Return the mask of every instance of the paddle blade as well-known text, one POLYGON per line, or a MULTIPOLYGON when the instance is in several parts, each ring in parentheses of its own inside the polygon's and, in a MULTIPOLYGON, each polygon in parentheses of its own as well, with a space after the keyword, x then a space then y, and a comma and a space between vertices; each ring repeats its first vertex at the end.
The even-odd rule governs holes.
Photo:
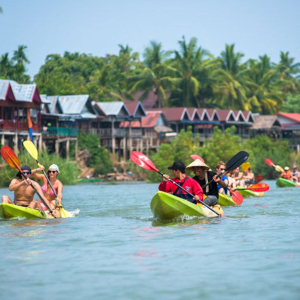
POLYGON ((256 175, 256 183, 258 183, 264 179, 264 176, 260 175, 256 175))
POLYGON ((238 167, 248 159, 249 155, 249 153, 245 151, 241 151, 236 154, 236 155, 232 157, 226 165, 226 167, 225 172, 230 171, 238 167))
POLYGON ((18 158, 14 152, 11 148, 7 146, 3 146, 1 149, 1 155, 8 165, 13 168, 18 168, 20 171, 19 165, 20 163, 18 158))
POLYGON ((246 189, 246 190, 250 190, 256 192, 264 192, 269 190, 269 185, 265 183, 256 183, 258 184, 254 184, 252 185, 247 188, 246 189))
POLYGON ((275 170, 279 172, 283 172, 284 171, 282 167, 278 165, 276 165, 275 168, 275 170))
POLYGON ((23 144, 25 148, 32 157, 36 160, 38 160, 38 153, 35 145, 30 141, 24 141, 23 144))
POLYGON ((237 191, 233 191, 229 190, 231 194, 233 200, 237 205, 241 205, 243 202, 243 196, 237 191))
POLYGON ((158 170, 154 165, 153 163, 147 156, 140 152, 136 151, 132 151, 130 156, 132 161, 139 166, 147 170, 154 171, 158 172, 158 170))
POLYGON ((190 157, 194 160, 198 159, 203 162, 205 162, 203 158, 197 155, 190 155, 190 157))
POLYGON ((244 171, 250 168, 250 163, 248 162, 246 162, 241 165, 243 171, 244 171))
POLYGON ((270 166, 274 167, 274 163, 268 158, 266 158, 265 161, 265 163, 269 165, 270 166))

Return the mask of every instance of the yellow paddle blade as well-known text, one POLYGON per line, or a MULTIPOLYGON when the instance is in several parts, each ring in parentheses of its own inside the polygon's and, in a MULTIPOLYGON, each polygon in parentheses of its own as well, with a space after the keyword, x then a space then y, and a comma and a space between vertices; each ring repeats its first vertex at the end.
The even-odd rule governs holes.
POLYGON ((248 162, 246 162, 241 165, 243 171, 244 171, 250 168, 250 163, 248 162))
POLYGON ((275 168, 275 170, 279 172, 283 172, 284 171, 282 167, 278 165, 276 165, 275 168))
POLYGON ((69 212, 67 211, 63 208, 61 208, 60 212, 61 210, 61 217, 64 218, 70 218, 75 216, 73 215, 69 212))
POLYGON ((34 144, 30 141, 24 141, 23 144, 26 149, 31 156, 36 160, 38 160, 38 153, 36 148, 34 144))

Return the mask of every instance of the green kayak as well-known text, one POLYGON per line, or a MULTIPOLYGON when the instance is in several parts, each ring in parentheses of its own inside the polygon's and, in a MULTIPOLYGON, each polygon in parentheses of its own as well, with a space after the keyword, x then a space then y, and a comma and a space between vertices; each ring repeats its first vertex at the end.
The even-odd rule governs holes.
POLYGON ((264 196, 264 192, 255 192, 250 190, 246 190, 241 187, 238 186, 237 188, 239 193, 244 197, 246 198, 249 197, 260 197, 264 196))
MULTIPOLYGON (((183 215, 204 217, 217 217, 217 215, 212 211, 204 206, 200 204, 196 205, 188 201, 170 194, 164 192, 158 191, 153 197, 150 205, 152 212, 155 217, 159 219, 166 220, 174 219, 183 215)), ((218 204, 212 208, 220 214, 225 215, 222 209, 218 204)))
POLYGON ((90 183, 101 182, 104 180, 101 178, 93 178, 87 179, 81 178, 76 182, 81 183, 90 183))
POLYGON ((233 201, 232 197, 224 194, 219 194, 218 203, 219 205, 224 206, 236 206, 237 204, 233 201))
MULTIPOLYGON (((34 219, 38 218, 43 219, 53 219, 53 216, 48 212, 42 211, 35 209, 20 206, 12 204, 3 203, 1 204, 0 205, 0 218, 7 219, 17 218, 34 219)), ((68 214, 65 216, 61 216, 61 218, 74 216, 72 214, 66 211, 64 211, 68 214)))
POLYGON ((282 178, 278 178, 276 182, 276 185, 279 187, 295 187, 297 186, 295 182, 282 178))

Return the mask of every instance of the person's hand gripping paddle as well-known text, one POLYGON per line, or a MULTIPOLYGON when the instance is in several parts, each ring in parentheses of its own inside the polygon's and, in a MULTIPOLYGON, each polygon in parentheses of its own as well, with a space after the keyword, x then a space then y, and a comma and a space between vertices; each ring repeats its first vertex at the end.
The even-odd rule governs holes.
MULTIPOLYGON (((60 210, 61 214, 63 218, 73 217, 73 215, 64 209, 59 198, 46 173, 44 170, 42 170, 45 177, 46 177, 47 181, 56 197, 56 199, 58 202, 58 207, 60 210)), ((37 163, 37 164, 40 168, 40 164, 38 161, 38 153, 36 148, 34 144, 30 141, 24 141, 23 144, 26 149, 30 155, 34 158, 37 163)))
MULTIPOLYGON (((131 154, 131 160, 139 166, 145 169, 150 171, 154 171, 158 173, 163 176, 165 175, 157 169, 153 163, 147 156, 140 152, 136 151, 132 151, 131 154)), ((168 180, 171 182, 191 196, 194 197, 194 195, 193 195, 185 189, 171 179, 168 180)), ((217 215, 220 217, 223 216, 214 210, 214 209, 203 202, 200 203, 212 211, 217 215)))
MULTIPOLYGON (((13 168, 17 168, 26 180, 29 178, 24 174, 19 165, 20 165, 19 159, 11 148, 7 146, 3 146, 1 149, 1 155, 8 165, 13 168)), ((33 184, 31 182, 31 186, 35 191, 36 193, 39 197, 43 203, 47 208, 54 218, 56 218, 56 217, 51 209, 48 205, 43 199, 37 191, 33 184)))

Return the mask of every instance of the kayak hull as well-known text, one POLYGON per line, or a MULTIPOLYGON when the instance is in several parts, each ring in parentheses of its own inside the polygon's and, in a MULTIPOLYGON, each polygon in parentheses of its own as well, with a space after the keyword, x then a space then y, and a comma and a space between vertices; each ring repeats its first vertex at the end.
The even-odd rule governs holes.
POLYGON ((256 192, 249 190, 243 190, 243 187, 236 187, 238 188, 238 192, 245 198, 250 197, 260 197, 264 196, 264 192, 256 192))
POLYGON ((279 187, 295 187, 297 186, 295 182, 282 178, 278 178, 276 182, 276 185, 279 187))
POLYGON ((232 197, 224 194, 219 194, 218 203, 219 205, 224 206, 236 206, 237 204, 233 201, 232 197))
MULTIPOLYGON (((36 218, 43 219, 53 219, 53 216, 51 215, 47 212, 43 211, 39 211, 39 210, 26 207, 19 206, 13 204, 3 203, 1 204, 0 205, 0 218, 7 219, 19 218, 32 219, 38 219, 36 218)), ((69 218, 71 215, 68 211, 68 213, 61 216, 62 219, 66 214, 69 218)))
MULTIPOLYGON (((188 201, 167 193, 159 191, 153 197, 150 204, 150 207, 154 216, 159 219, 166 220, 175 219, 181 216, 186 215, 190 216, 207 217, 215 217, 219 216, 209 209, 204 206, 200 204, 196 205, 188 201)), ((218 212, 218 213, 223 215, 224 213, 222 209, 218 204, 212 208, 218 212)))

